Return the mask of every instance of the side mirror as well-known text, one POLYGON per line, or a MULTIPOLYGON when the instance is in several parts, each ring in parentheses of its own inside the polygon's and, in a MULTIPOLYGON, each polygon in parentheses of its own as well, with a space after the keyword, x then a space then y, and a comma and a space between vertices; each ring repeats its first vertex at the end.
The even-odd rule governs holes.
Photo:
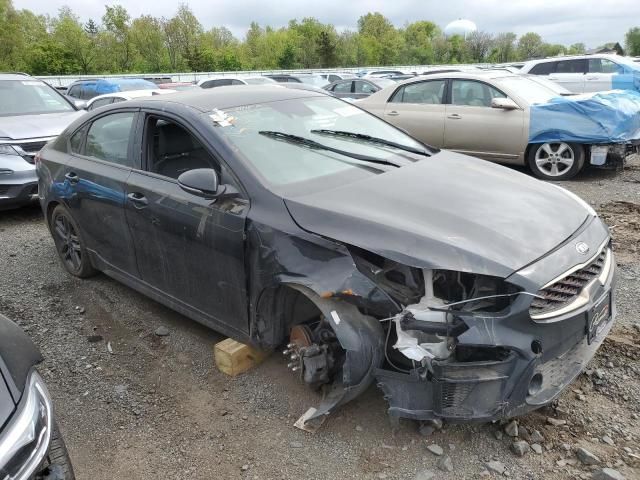
POLYGON ((73 102, 74 106, 78 109, 82 109, 86 110, 87 108, 88 102, 84 100, 76 99, 74 99, 73 102))
POLYGON ((187 192, 206 199, 215 199, 221 192, 219 186, 219 181, 217 172, 213 169, 207 168, 200 168, 187 171, 181 174, 178 178, 178 182, 180 187, 187 192))
POLYGON ((509 110, 515 110, 520 108, 514 101, 508 98, 493 98, 491 102, 491 107, 500 109, 509 110))

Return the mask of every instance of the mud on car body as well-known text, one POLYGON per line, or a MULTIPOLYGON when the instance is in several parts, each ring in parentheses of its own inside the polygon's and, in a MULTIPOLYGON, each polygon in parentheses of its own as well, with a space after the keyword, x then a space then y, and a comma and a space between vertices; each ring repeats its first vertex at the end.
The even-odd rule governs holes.
POLYGON ((303 420, 313 425, 376 382, 384 392, 392 418, 485 420, 518 414, 551 402, 589 360, 612 324, 614 269, 607 228, 588 205, 567 191, 497 165, 424 145, 387 123, 346 102, 316 92, 250 86, 178 93, 166 98, 152 98, 106 107, 74 123, 36 158, 41 203, 64 268, 82 278, 100 270, 184 314, 234 338, 268 349, 283 348, 290 368, 311 387, 324 392, 319 407, 303 420))
POLYGON ((54 419, 52 402, 43 379, 34 368, 42 359, 40 353, 24 332, 14 323, 0 314, 0 478, 14 480, 74 480, 74 474, 65 446, 54 419))

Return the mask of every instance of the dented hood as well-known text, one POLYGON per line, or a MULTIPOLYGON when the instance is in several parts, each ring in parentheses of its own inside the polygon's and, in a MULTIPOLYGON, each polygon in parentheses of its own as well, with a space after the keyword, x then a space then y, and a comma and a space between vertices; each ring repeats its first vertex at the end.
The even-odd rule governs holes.
POLYGON ((423 268, 439 268, 505 277, 544 255, 572 235, 585 221, 589 214, 585 207, 561 189, 505 167, 451 152, 442 151, 414 164, 332 189, 310 194, 285 197, 285 202, 294 220, 303 229, 342 242, 360 247, 405 264, 423 268))

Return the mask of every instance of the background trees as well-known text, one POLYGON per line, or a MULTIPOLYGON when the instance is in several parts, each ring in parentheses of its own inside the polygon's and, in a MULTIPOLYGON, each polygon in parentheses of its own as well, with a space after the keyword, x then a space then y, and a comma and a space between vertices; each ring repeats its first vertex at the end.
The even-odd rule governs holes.
MULTIPOLYGON (((358 19, 356 30, 337 31, 333 25, 323 23, 312 17, 291 20, 285 27, 277 28, 252 23, 243 39, 237 39, 226 26, 204 27, 186 4, 180 4, 171 18, 159 18, 147 14, 134 19, 122 5, 107 5, 101 20, 89 19, 85 24, 67 7, 62 7, 56 16, 39 15, 28 10, 16 10, 11 0, 0 0, 0 70, 25 71, 36 75, 180 71, 206 71, 346 67, 386 65, 418 65, 475 62, 507 63, 545 56, 583 53, 587 48, 581 43, 567 46, 545 43, 538 33, 530 32, 518 37, 512 32, 493 34, 480 31, 468 35, 466 39, 460 36, 445 37, 437 25, 430 21, 419 20, 397 28, 382 14, 375 12, 367 13, 358 19)), ((629 30, 626 35, 627 54, 640 56, 640 26, 629 30)))

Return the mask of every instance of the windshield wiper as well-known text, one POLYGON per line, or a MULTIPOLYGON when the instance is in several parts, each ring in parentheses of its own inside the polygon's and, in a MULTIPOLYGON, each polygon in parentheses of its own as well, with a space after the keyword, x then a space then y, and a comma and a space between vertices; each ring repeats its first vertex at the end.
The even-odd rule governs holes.
POLYGON ((401 144, 391 141, 376 137, 374 137, 364 134, 346 131, 326 129, 314 129, 309 132, 324 135, 357 139, 376 144, 388 146, 419 155, 430 156, 432 154, 424 150, 401 144))
POLYGON ((334 148, 304 137, 277 131, 259 131, 258 133, 262 135, 304 147, 317 150, 324 150, 332 152, 359 160, 371 163, 391 166, 399 168, 401 165, 382 159, 334 148))

